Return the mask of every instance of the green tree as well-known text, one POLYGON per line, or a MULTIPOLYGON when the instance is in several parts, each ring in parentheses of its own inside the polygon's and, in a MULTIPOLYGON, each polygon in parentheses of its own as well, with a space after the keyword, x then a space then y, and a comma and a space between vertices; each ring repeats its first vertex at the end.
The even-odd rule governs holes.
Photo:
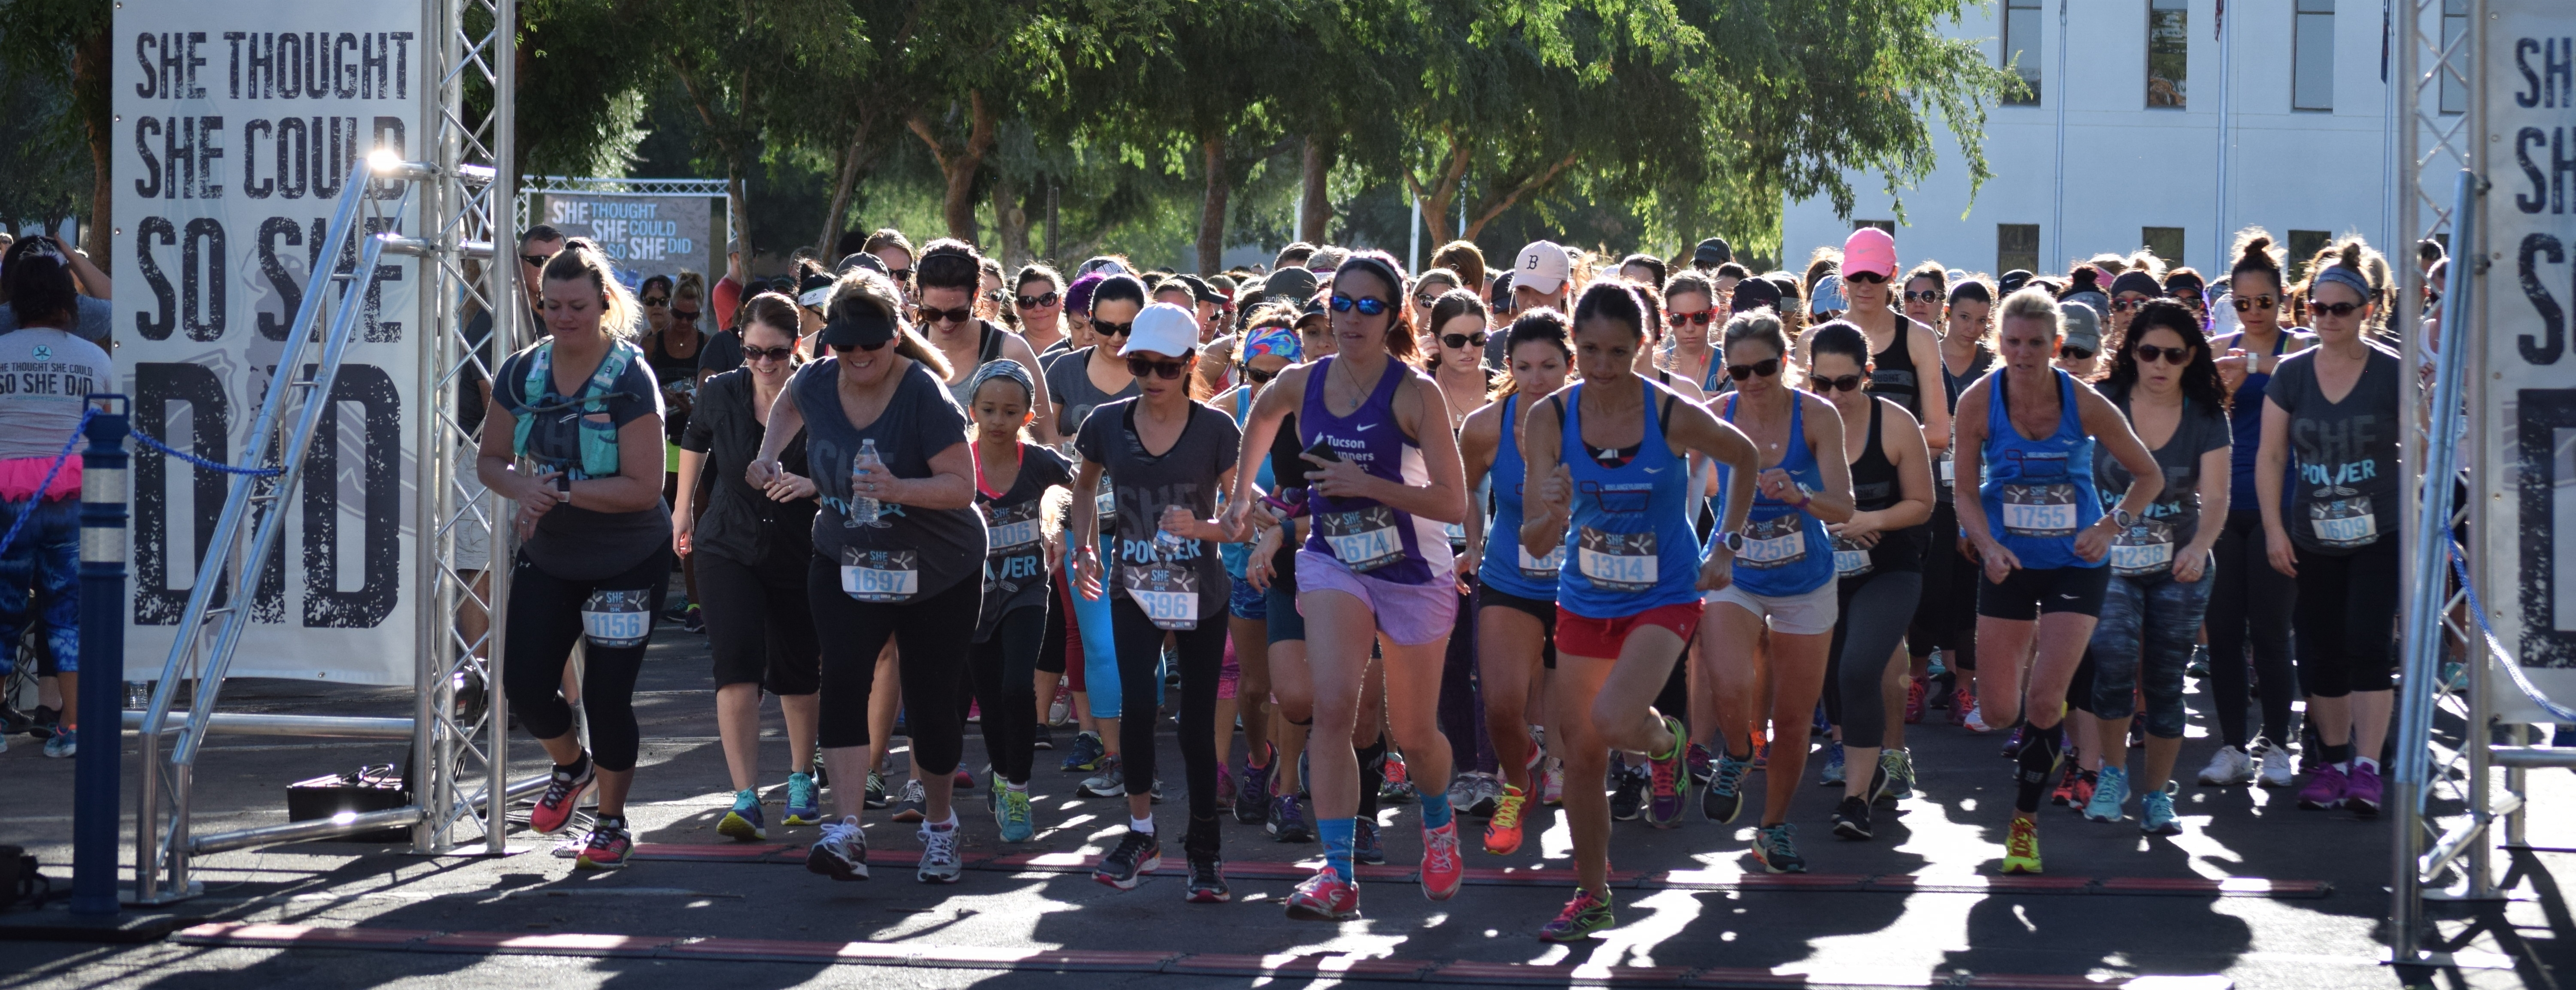
MULTIPOLYGON (((90 160, 88 224, 84 250, 97 259, 110 257, 113 189, 111 182, 112 98, 111 32, 114 8, 108 0, 0 0, 0 56, 10 74, 27 73, 39 83, 68 94, 69 116, 61 119, 66 127, 75 127, 90 160)), ((35 108, 13 101, 7 111, 12 114, 32 114, 35 108)), ((27 179, 12 170, 0 176, 0 182, 17 183, 27 179)))

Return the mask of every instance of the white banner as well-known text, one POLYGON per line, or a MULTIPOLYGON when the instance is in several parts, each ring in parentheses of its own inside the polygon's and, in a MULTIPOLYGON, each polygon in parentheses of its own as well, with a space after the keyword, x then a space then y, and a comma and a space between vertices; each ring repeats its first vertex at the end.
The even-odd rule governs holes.
MULTIPOLYGON (((122 389, 133 399, 133 429, 216 463, 239 459, 312 271, 354 269, 356 250, 319 258, 325 229, 353 163, 381 145, 412 158, 428 101, 421 6, 409 2, 121 0, 113 35, 115 360, 122 389)), ((341 370, 297 495, 286 502, 282 542, 245 603, 254 623, 231 666, 232 675, 412 684, 416 618, 406 583, 415 551, 413 426, 421 317, 418 261, 387 256, 366 296, 359 336, 341 370)), ((138 447, 135 459, 128 670, 159 669, 233 478, 138 447)), ((398 185, 376 191, 390 216, 375 229, 416 230, 415 195, 398 185)), ((306 364, 320 360, 318 342, 305 347, 306 364)))

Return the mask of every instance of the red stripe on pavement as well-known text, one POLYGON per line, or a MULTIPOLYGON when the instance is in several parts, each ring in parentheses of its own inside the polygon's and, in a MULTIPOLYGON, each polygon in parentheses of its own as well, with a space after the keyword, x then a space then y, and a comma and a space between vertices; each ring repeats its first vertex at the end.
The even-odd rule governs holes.
POLYGON ((463 932, 444 935, 419 943, 415 948, 427 951, 516 954, 559 955, 590 957, 650 957, 677 938, 585 933, 539 933, 463 932))
POLYGON ((190 927, 174 934, 182 944, 221 944, 243 946, 321 945, 360 948, 395 948, 438 935, 436 931, 401 929, 358 928, 326 928, 306 925, 211 923, 190 927))
POLYGON ((715 862, 759 861, 796 851, 796 847, 778 844, 724 844, 637 843, 632 850, 633 858, 641 860, 715 862))
POLYGON ((776 962, 861 963, 883 965, 906 965, 914 953, 899 945, 859 942, 837 942, 726 938, 707 938, 682 943, 665 949, 662 953, 665 957, 710 960, 776 962))
POLYGON ((1178 952, 1018 948, 968 946, 923 946, 914 953, 914 965, 931 967, 1055 971, 1135 972, 1147 973, 1160 972, 1164 965, 1178 956, 1178 952))
POLYGON ((1176 974, 1229 976, 1307 978, 1338 977, 1352 979, 1409 981, 1418 979, 1436 964, 1430 961, 1327 955, 1188 954, 1167 963, 1162 971, 1176 974))
POLYGON ((1494 985, 1597 986, 1665 986, 1677 984, 1691 976, 1695 970, 1689 967, 1661 966, 1656 967, 1559 964, 1533 964, 1460 961, 1445 964, 1423 976, 1425 982, 1494 985))

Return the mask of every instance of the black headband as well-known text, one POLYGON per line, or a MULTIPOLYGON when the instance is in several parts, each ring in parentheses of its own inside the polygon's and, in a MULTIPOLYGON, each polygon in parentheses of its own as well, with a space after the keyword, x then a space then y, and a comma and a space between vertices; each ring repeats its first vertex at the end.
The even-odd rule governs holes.
POLYGON ((1963 300, 1974 301, 1991 304, 1992 300, 1990 293, 1982 282, 1972 280, 1962 282, 1952 288, 1947 297, 1953 303, 1963 300))

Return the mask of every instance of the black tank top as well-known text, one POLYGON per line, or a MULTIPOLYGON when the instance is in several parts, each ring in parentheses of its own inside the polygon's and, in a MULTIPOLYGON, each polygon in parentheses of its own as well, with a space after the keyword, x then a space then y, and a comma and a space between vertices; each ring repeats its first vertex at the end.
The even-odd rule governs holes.
POLYGON ((1873 369, 1867 390, 1870 394, 1891 399, 1919 419, 1923 416, 1920 397, 1921 389, 1910 353, 1910 332, 1914 323, 1900 314, 1896 318, 1895 340, 1887 349, 1872 355, 1873 369))
MULTIPOLYGON (((1927 537, 1923 525, 1882 533, 1877 545, 1865 551, 1839 538, 1835 540, 1837 573, 1845 582, 1854 582, 1876 573, 1888 571, 1920 572, 1927 537), (1866 566, 1859 560, 1865 554, 1866 566)), ((1849 464, 1856 511, 1880 511, 1897 503, 1903 497, 1897 470, 1884 452, 1882 427, 1884 407, 1874 397, 1871 403, 1868 440, 1860 457, 1849 464)))
MULTIPOLYGON (((1996 354, 1981 342, 1975 343, 1970 366, 1963 375, 1950 372, 1946 358, 1942 359, 1942 372, 1948 405, 1955 413, 1961 394, 1976 381, 1990 371, 1996 361, 1996 354)), ((1934 476, 1937 498, 1936 505, 1952 505, 1955 497, 1952 481, 1954 476, 1954 460, 1951 451, 1944 449, 1935 456, 1934 476)))

